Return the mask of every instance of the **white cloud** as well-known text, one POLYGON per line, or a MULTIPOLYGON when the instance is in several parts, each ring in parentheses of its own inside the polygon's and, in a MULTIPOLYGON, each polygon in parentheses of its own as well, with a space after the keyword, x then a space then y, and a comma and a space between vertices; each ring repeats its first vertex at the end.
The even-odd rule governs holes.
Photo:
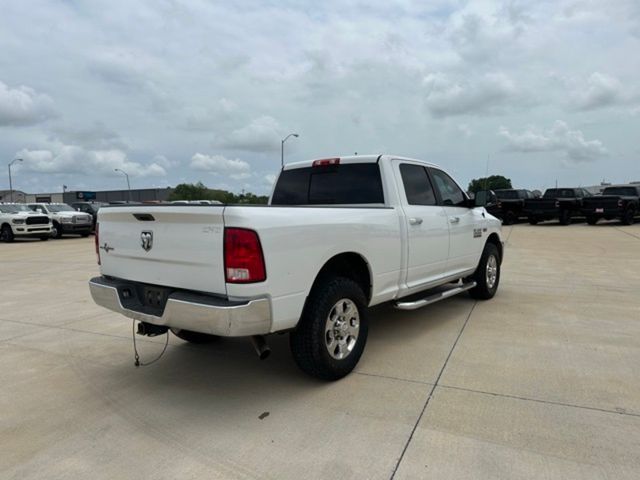
POLYGON ((234 130, 229 133, 218 136, 214 142, 218 147, 234 150, 240 150, 258 152, 278 151, 283 130, 275 119, 270 116, 262 116, 251 121, 248 125, 234 130))
POLYGON ((0 80, 0 126, 18 126, 33 125, 44 121, 54 116, 53 101, 49 96, 37 92, 32 88, 23 85, 12 89, 0 80))
POLYGON ((571 101, 574 107, 580 110, 591 110, 613 105, 622 102, 625 96, 621 82, 615 77, 598 72, 593 72, 589 77, 585 85, 573 94, 571 101))
POLYGON ((116 149, 104 150, 89 150, 80 146, 60 144, 51 149, 35 150, 22 149, 15 156, 24 159, 22 166, 26 171, 34 173, 56 174, 89 175, 93 176, 100 175, 114 176, 120 174, 114 171, 117 167, 134 177, 146 176, 144 177, 165 176, 166 172, 164 168, 156 163, 144 164, 130 160, 125 152, 116 149))
POLYGON ((190 165, 194 170, 205 171, 215 174, 225 175, 236 180, 245 179, 251 177, 251 168, 248 163, 239 159, 228 159, 221 155, 208 155, 197 153, 192 157, 190 165))
POLYGON ((448 76, 441 73, 427 75, 422 81, 426 92, 426 107, 431 114, 436 117, 441 117, 457 115, 474 115, 496 113, 515 97, 516 88, 512 80, 502 73, 491 73, 472 80, 451 80, 448 76))
POLYGON ((507 150, 526 153, 535 152, 562 152, 570 160, 577 162, 591 161, 607 155, 607 150, 600 140, 586 140, 582 131, 578 130, 571 130, 565 122, 557 120, 549 130, 541 130, 531 126, 521 133, 513 133, 503 126, 499 130, 499 135, 507 140, 507 150))

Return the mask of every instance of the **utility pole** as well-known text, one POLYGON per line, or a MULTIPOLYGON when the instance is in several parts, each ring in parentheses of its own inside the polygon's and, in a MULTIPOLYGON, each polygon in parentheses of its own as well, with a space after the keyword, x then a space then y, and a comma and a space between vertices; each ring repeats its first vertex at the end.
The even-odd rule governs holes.
POLYGON ((285 137, 285 138, 281 140, 281 166, 283 169, 284 165, 284 144, 291 136, 296 137, 296 138, 300 136, 296 133, 290 133, 290 134, 285 137))
POLYGON ((118 168, 117 168, 113 170, 124 174, 126 178, 128 189, 128 198, 130 204, 131 202, 131 189, 130 185, 129 178, 128 174, 124 171, 118 168))
POLYGON ((8 163, 8 168, 9 176, 10 196, 10 197, 12 204, 14 200, 13 195, 12 179, 11 172, 11 166, 16 162, 21 162, 24 160, 21 158, 17 158, 8 163))

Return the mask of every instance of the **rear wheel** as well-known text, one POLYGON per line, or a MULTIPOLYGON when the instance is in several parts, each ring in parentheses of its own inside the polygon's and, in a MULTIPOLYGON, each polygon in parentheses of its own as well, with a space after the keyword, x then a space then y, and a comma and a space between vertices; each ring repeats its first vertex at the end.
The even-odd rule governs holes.
POLYGON ((636 212, 634 208, 630 206, 625 212, 621 219, 623 224, 627 225, 631 225, 634 223, 635 219, 636 212))
POLYGON ((498 249, 494 243, 487 243, 485 247, 478 266, 474 274, 471 278, 478 285, 469 291, 471 298, 483 300, 491 299, 497 291, 500 279, 500 257, 498 249))
POLYGON ((220 337, 214 335, 182 329, 174 328, 170 328, 171 332, 176 336, 181 339, 191 343, 198 344, 205 344, 210 343, 214 341, 220 337))
POLYGON ((321 280, 311 292, 296 330, 290 334, 290 346, 294 359, 299 367, 307 374, 325 380, 337 380, 349 374, 357 364, 365 347, 368 331, 366 298, 360 286, 353 280, 342 277, 329 277, 325 280, 321 280))
POLYGON ((505 213, 503 223, 506 225, 512 225, 517 222, 517 217, 513 211, 510 210, 505 213))
POLYGON ((9 243, 14 241, 14 235, 12 230, 10 226, 5 224, 0 230, 0 241, 1 241, 9 243))

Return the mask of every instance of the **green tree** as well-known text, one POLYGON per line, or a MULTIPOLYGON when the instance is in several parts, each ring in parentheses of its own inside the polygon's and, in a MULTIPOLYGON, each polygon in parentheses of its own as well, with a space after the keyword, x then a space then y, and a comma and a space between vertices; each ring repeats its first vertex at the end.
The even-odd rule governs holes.
POLYGON ((169 201, 186 200, 216 200, 226 204, 235 204, 239 203, 246 204, 266 204, 268 201, 268 196, 258 196, 249 192, 236 195, 234 193, 223 190, 207 188, 201 181, 195 184, 187 184, 185 183, 177 185, 169 196, 169 201))
POLYGON ((470 182, 468 187, 468 191, 475 194, 479 191, 484 190, 488 190, 509 189, 513 188, 512 184, 510 179, 500 175, 493 175, 491 176, 482 178, 474 179, 470 182))

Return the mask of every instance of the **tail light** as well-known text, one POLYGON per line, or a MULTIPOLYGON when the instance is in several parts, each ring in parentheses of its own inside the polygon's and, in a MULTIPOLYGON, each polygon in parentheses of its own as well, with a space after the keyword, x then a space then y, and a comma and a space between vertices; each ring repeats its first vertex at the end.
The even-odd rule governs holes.
POLYGON ((239 228, 226 228, 224 235, 224 253, 226 281, 229 283, 254 283, 266 280, 266 272, 263 254, 259 238, 256 232, 252 230, 239 228))
POLYGON ((313 167, 328 166, 335 165, 339 165, 340 163, 340 158, 330 158, 326 159, 321 159, 313 161, 312 166, 313 167))
POLYGON ((94 239, 95 249, 97 257, 97 265, 101 265, 100 253, 99 252, 99 223, 96 223, 96 225, 94 235, 94 239))

